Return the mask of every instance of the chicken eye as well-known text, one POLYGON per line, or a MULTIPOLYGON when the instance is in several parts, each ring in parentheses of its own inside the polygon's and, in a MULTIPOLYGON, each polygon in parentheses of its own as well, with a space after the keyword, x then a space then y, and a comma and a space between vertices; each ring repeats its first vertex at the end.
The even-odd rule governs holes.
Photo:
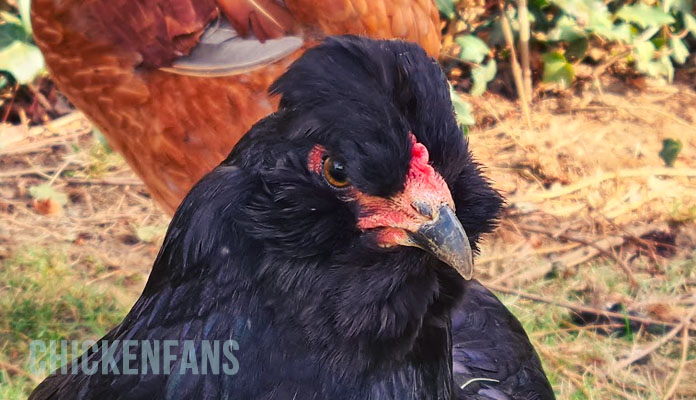
POLYGON ((330 157, 324 158, 323 167, 323 174, 327 182, 331 185, 337 188, 344 188, 350 185, 345 169, 344 165, 339 161, 334 160, 330 157))

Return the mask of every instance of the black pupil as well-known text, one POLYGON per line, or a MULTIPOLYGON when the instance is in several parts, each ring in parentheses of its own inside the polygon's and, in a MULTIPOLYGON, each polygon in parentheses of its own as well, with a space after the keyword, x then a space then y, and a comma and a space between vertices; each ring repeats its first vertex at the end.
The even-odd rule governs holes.
POLYGON ((347 181, 347 176, 343 164, 340 162, 331 160, 330 169, 330 174, 333 179, 338 182, 342 183, 347 181))

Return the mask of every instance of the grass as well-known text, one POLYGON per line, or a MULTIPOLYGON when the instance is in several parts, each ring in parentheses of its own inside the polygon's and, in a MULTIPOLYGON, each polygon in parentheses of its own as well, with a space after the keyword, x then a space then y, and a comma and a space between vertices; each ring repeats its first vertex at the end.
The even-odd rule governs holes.
POLYGON ((0 370, 0 398, 5 400, 24 399, 42 376, 32 375, 30 366, 29 346, 30 340, 73 340, 98 339, 121 320, 129 308, 130 304, 125 304, 111 291, 124 289, 119 287, 107 289, 89 283, 99 271, 98 265, 87 263, 72 265, 64 250, 38 247, 27 247, 14 255, 11 259, 3 260, 3 267, 0 271, 0 361, 5 367, 0 370))
MULTIPOLYGON (((496 125, 471 130, 472 149, 498 187, 508 193, 509 213, 500 229, 486 241, 477 267, 480 279, 502 277, 497 284, 549 299, 604 309, 609 302, 636 313, 674 322, 680 320, 692 306, 696 272, 695 242, 693 178, 641 176, 603 181, 564 196, 535 201, 537 195, 547 193, 544 184, 565 186, 591 179, 599 171, 641 170, 663 165, 657 154, 663 137, 679 137, 687 144, 689 139, 683 126, 647 113, 638 115, 620 108, 627 98, 625 94, 604 92, 601 104, 609 105, 581 111, 588 104, 596 104, 597 98, 571 97, 559 112, 556 101, 548 98, 534 105, 535 131, 525 130, 516 104, 496 98, 478 98, 477 111, 496 109, 487 119, 502 121, 496 125), (631 241, 611 250, 628 263, 639 285, 632 289, 624 272, 610 258, 597 256, 581 264, 566 264, 569 255, 592 246, 567 247, 571 241, 523 230, 526 225, 596 241, 612 235, 616 237, 644 225, 665 233, 674 231, 679 252, 675 258, 653 261, 639 254, 631 241), (633 207, 633 198, 645 200, 633 207), (626 141, 626 132, 632 132, 632 140, 626 141), (671 229, 660 225, 671 221, 671 229)), ((0 399, 23 399, 42 377, 30 373, 29 342, 33 339, 77 340, 97 339, 121 320, 142 288, 168 219, 152 202, 142 185, 100 183, 101 178, 136 179, 120 157, 97 143, 86 120, 76 119, 60 129, 66 133, 85 132, 69 141, 49 130, 40 135, 46 147, 0 159, 9 171, 23 171, 39 166, 50 172, 43 174, 9 174, 0 181, 0 399), (26 189, 47 182, 70 199, 60 214, 46 216, 36 212, 26 189), (68 183, 65 176, 92 183, 68 183)), ((663 399, 681 363, 682 344, 678 336, 623 370, 610 372, 610 368, 637 350, 659 341, 668 329, 627 325, 622 320, 614 321, 620 326, 609 333, 575 324, 568 309, 504 294, 501 299, 521 321, 540 354, 559 399, 663 399)), ((691 89, 656 89, 648 95, 631 95, 630 102, 676 114, 694 102, 691 89)), ((692 337, 676 398, 696 398, 696 348, 692 337)), ((694 166, 694 154, 688 146, 677 161, 677 169, 694 166)))
MULTIPOLYGON (((659 339, 669 329, 641 326, 636 329, 627 324, 610 332, 593 329, 586 329, 572 322, 570 311, 561 308, 522 299, 516 296, 506 295, 500 297, 521 321, 540 354, 549 377, 559 399, 610 399, 617 398, 640 399, 662 399, 667 388, 671 384, 681 356, 681 345, 678 338, 668 342, 644 359, 637 362, 622 371, 609 372, 611 366, 628 355, 635 349, 644 347, 659 339)), ((594 304, 600 309, 607 303, 618 301, 624 305, 653 305, 675 300, 688 289, 688 282, 696 278, 696 253, 687 257, 669 262, 660 276, 641 280, 641 286, 633 293, 621 270, 610 263, 589 263, 582 265, 572 273, 537 282, 523 289, 528 293, 579 304, 594 304)), ((696 374, 696 348, 692 337, 683 377, 684 383, 696 374)), ((692 387, 686 386, 676 398, 693 398, 692 387)))
MULTIPOLYGON (((94 255, 71 261, 65 248, 25 247, 4 262, 0 275, 0 365, 0 399, 24 399, 42 376, 33 375, 30 368, 29 340, 74 340, 97 339, 122 320, 135 298, 132 283, 116 278, 95 285, 95 279, 110 272, 94 255)), ((678 340, 670 341, 645 360, 613 375, 605 373, 613 363, 630 353, 633 348, 644 346, 658 339, 662 332, 648 333, 643 329, 636 331, 619 328, 608 334, 573 324, 569 310, 523 299, 510 295, 501 295, 503 302, 518 316, 538 350, 559 399, 609 399, 613 398, 660 399, 678 366, 681 348, 678 340)), ((673 261, 666 266, 660 278, 642 280, 640 288, 633 294, 622 273, 610 263, 588 263, 580 266, 576 271, 535 282, 523 291, 559 300, 589 304, 597 301, 592 297, 622 298, 649 303, 681 293, 687 281, 696 277, 696 252, 692 257, 673 261)), ((696 349, 691 347, 684 377, 696 375, 696 349)))

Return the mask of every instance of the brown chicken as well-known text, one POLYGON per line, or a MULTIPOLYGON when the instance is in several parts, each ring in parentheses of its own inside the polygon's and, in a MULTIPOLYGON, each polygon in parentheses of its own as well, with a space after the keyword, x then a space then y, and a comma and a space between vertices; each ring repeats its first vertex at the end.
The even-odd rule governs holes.
POLYGON ((32 18, 35 40, 44 53, 49 70, 60 90, 99 127, 113 148, 120 152, 145 183, 153 196, 167 211, 173 212, 193 184, 220 163, 243 134, 257 121, 275 110, 278 101, 267 93, 268 88, 305 49, 316 44, 326 35, 354 34, 380 38, 399 38, 420 43, 432 57, 438 54, 440 44, 438 11, 432 0, 32 0, 32 18))

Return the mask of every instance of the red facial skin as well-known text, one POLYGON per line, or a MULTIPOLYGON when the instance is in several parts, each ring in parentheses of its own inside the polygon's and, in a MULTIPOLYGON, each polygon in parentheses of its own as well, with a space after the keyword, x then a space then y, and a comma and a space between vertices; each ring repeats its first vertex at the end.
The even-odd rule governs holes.
MULTIPOLYGON (((353 198, 359 205, 360 214, 358 218, 358 228, 363 231, 376 230, 378 246, 391 247, 397 245, 414 246, 407 232, 415 232, 425 224, 436 220, 441 206, 446 205, 455 210, 454 203, 449 188, 444 180, 429 163, 429 156, 426 147, 417 141, 414 135, 410 134, 412 144, 411 159, 404 187, 402 191, 388 198, 364 194, 353 188, 348 189, 346 193, 347 197, 353 198), (413 205, 417 202, 428 205, 432 215, 424 215, 413 205)), ((327 152, 322 146, 315 146, 310 152, 308 159, 309 168, 316 173, 322 174, 322 164, 327 152)))
POLYGON ((326 151, 324 147, 320 145, 315 145, 310 152, 308 156, 308 165, 310 170, 318 174, 321 174, 323 161, 326 155, 326 151))

